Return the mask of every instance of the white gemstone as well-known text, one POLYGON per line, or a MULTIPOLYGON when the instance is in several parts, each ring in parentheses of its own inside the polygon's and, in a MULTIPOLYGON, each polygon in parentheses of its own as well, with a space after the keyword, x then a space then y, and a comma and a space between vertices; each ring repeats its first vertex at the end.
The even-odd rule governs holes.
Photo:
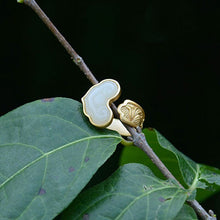
POLYGON ((102 81, 96 85, 91 88, 85 95, 82 99, 84 112, 89 118, 91 123, 99 127, 104 127, 108 126, 111 122, 113 118, 113 114, 112 111, 109 106, 109 102, 110 102, 118 97, 120 93, 120 86, 117 81, 111 79, 107 79, 102 81))

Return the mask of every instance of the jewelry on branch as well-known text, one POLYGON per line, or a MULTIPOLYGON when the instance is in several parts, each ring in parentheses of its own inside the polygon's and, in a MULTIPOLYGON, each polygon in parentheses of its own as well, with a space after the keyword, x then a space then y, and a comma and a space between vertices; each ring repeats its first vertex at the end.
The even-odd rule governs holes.
POLYGON ((111 103, 117 100, 121 93, 121 89, 119 84, 116 80, 110 79, 106 79, 91 87, 83 97, 82 96, 83 110, 84 114, 88 117, 91 123, 96 127, 105 128, 116 131, 123 136, 129 136, 131 135, 122 123, 122 122, 128 125, 136 128, 138 127, 143 128, 143 124, 145 117, 144 111, 141 106, 134 102, 130 100, 126 100, 118 106, 118 111, 120 116, 120 120, 115 119, 111 108, 110 107, 111 103))

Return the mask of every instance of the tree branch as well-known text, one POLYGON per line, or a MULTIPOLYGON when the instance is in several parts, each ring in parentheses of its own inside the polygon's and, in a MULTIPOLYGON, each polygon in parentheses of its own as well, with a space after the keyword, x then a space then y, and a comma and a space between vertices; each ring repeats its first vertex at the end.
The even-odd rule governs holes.
MULTIPOLYGON (((98 83, 98 81, 92 73, 81 57, 80 57, 54 25, 34 0, 16 0, 20 3, 23 3, 28 6, 36 13, 49 29, 55 36, 61 44, 66 50, 76 64, 85 75, 88 79, 93 85, 98 83)), ((164 176, 168 179, 172 179, 176 180, 181 188, 184 188, 172 174, 154 152, 147 142, 145 137, 143 133, 125 124, 124 124, 127 129, 131 134, 133 139, 134 144, 145 152, 151 160, 159 169, 164 176)), ((210 215, 206 212, 203 208, 195 199, 191 201, 187 201, 189 205, 193 208, 202 219, 207 220, 217 220, 214 214, 211 210, 209 211, 210 215)), ((117 108, 113 103, 111 106, 114 113, 115 117, 120 118, 118 113, 117 108)))

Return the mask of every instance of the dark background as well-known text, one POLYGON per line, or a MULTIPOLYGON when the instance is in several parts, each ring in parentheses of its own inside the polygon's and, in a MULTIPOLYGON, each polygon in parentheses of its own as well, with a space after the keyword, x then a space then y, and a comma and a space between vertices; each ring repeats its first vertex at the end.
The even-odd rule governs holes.
MULTIPOLYGON (((220 1, 211 0, 207 1, 186 0, 166 1, 162 0, 130 1, 77 0, 61 1, 56 0, 46 1, 37 1, 57 27, 84 60, 99 80, 110 78, 118 80, 122 88, 122 95, 117 104, 128 98, 137 102, 145 109, 146 115, 145 127, 154 127, 158 130, 180 150, 195 161, 220 168, 219 151, 219 118, 220 109, 219 105, 220 85, 219 76, 220 28, 220 1)), ((0 116, 23 104, 37 99, 60 96, 72 98, 79 101, 91 85, 71 60, 69 56, 62 47, 34 13, 25 5, 17 4, 15 0, 0 0, 0 43, 1 47, 0 58, 0 116)), ((203 204, 206 209, 211 208, 220 214, 220 195, 218 194, 203 204)))

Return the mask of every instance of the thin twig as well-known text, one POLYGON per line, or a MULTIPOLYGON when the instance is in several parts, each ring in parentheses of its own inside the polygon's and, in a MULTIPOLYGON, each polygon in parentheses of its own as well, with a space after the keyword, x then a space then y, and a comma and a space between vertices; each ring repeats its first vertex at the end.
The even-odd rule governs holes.
MULTIPOLYGON (((92 73, 81 57, 80 57, 63 36, 57 29, 46 15, 34 0, 18 0, 18 2, 23 3, 29 6, 40 18, 46 25, 55 36, 61 44, 66 50, 69 54, 73 60, 79 67, 80 69, 86 76, 93 85, 98 83, 98 81, 92 73)), ((159 158, 154 152, 147 142, 145 137, 143 133, 139 132, 135 129, 125 124, 125 126, 131 134, 133 139, 134 144, 145 152, 151 160, 159 169, 164 176, 168 179, 172 179, 176 180, 181 188, 184 188, 176 179, 159 158)), ((210 216, 196 200, 191 200, 193 201, 187 201, 202 219, 207 220, 217 220, 214 214, 211 210, 210 212, 210 216)), ((117 119, 119 115, 116 107, 113 103, 111 106, 115 116, 117 119)))

